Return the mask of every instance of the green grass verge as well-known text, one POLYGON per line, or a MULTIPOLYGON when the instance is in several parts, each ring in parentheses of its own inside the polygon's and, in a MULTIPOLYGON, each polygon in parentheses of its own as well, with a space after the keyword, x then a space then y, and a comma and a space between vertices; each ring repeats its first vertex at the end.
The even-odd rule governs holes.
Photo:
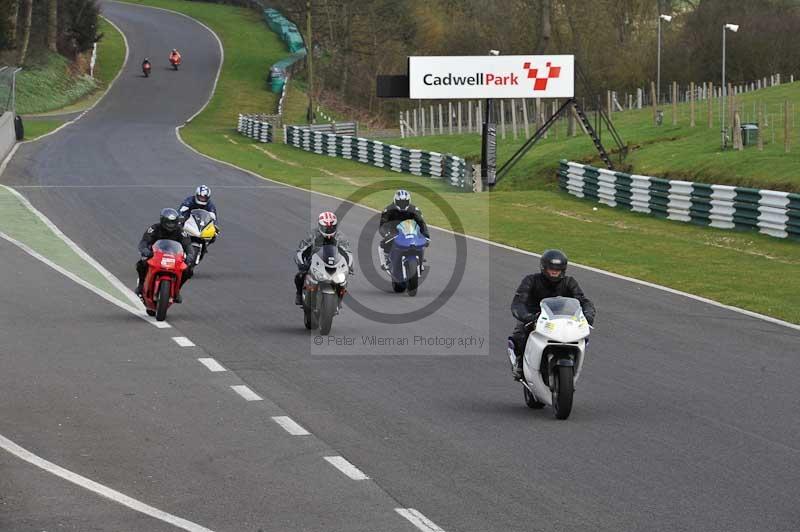
POLYGON ((28 246, 45 257, 89 283, 102 290, 123 302, 129 303, 129 299, 125 296, 91 265, 78 255, 75 251, 56 235, 6 187, 0 187, 0 231, 28 246))
POLYGON ((48 52, 41 62, 23 70, 17 76, 17 92, 16 97, 17 113, 22 114, 40 113, 62 108, 92 92, 97 86, 96 81, 87 76, 76 76, 71 70, 71 66, 68 60, 59 54, 48 52))
POLYGON ((62 120, 30 120, 24 121, 24 140, 33 140, 54 130, 61 126, 65 122, 62 120))
MULTIPOLYGON (((740 95, 736 100, 741 103, 743 122, 758 122, 755 107, 767 105, 769 126, 761 124, 765 143, 763 152, 751 145, 742 151, 720 151, 719 101, 713 101, 713 127, 709 128, 707 122, 707 102, 698 102, 696 106, 696 127, 690 128, 690 104, 678 104, 678 125, 672 126, 671 107, 665 106, 664 126, 653 126, 651 109, 627 111, 613 114, 614 125, 632 149, 622 170, 646 175, 711 183, 745 186, 800 192, 800 146, 796 146, 790 153, 784 153, 784 133, 781 111, 785 99, 790 103, 789 124, 795 123, 789 138, 796 144, 800 141, 800 117, 791 115, 800 112, 800 81, 740 95)), ((531 151, 497 186, 504 190, 533 189, 550 186, 554 183, 559 159, 566 158, 572 160, 598 163, 597 154, 588 136, 566 137, 566 124, 562 123, 531 151)), ((395 143, 406 146, 455 154, 475 160, 480 159, 480 139, 478 134, 465 135, 416 137, 390 140, 395 143)), ((502 164, 524 143, 521 126, 516 140, 511 133, 511 125, 507 123, 505 140, 498 134, 498 159, 502 164)), ((605 132, 603 138, 607 149, 614 147, 605 132)))
MULTIPOLYGON (((235 113, 251 104, 255 93, 262 92, 262 101, 270 97, 260 79, 251 79, 251 87, 245 87, 249 74, 240 70, 268 56, 268 45, 262 49, 252 45, 252 36, 260 34, 265 43, 274 37, 257 17, 244 10, 227 6, 170 0, 142 0, 137 3, 169 7, 195 17, 212 27, 223 41, 227 57, 237 57, 237 61, 226 61, 220 83, 209 107, 181 132, 182 137, 197 150, 279 181, 345 198, 365 186, 379 187, 383 180, 403 180, 432 224, 449 227, 447 220, 422 193, 429 188, 439 193, 458 213, 467 233, 528 250, 539 251, 552 246, 564 249, 574 261, 686 291, 800 324, 800 283, 775 283, 779 279, 793 279, 800 270, 800 245, 756 234, 717 230, 657 219, 579 200, 554 190, 543 179, 534 190, 502 190, 480 195, 455 191, 439 181, 390 172, 349 161, 309 153, 281 144, 259 144, 235 134, 235 113)), ((563 156, 573 157, 553 140, 548 141, 550 151, 545 164, 551 165, 563 156)), ((389 191, 365 197, 362 203, 379 209, 391 200, 389 191)), ((576 153, 586 153, 591 144, 583 137, 566 141, 576 153)), ((530 165, 542 155, 538 151, 536 159, 529 157, 525 164, 530 165)), ((435 137, 430 141, 447 142, 454 140, 435 137)), ((535 260, 531 259, 531 271, 536 270, 535 260)), ((501 150, 511 150, 508 142, 501 150)))
MULTIPOLYGON (((18 113, 23 114, 58 115, 82 111, 92 105, 104 95, 108 87, 122 67, 124 62, 126 50, 125 44, 122 34, 105 19, 100 18, 99 31, 104 35, 99 44, 95 68, 94 89, 74 99, 59 107, 33 113, 24 113, 18 108, 18 113)), ((59 101, 63 100, 62 96, 59 101)))

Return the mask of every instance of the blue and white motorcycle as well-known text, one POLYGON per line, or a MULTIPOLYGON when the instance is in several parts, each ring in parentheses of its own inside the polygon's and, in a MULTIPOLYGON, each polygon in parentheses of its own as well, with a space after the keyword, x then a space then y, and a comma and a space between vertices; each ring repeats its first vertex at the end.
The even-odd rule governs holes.
POLYGON ((397 224, 395 235, 390 239, 391 247, 387 259, 388 267, 387 272, 391 276, 394 292, 398 293, 407 292, 412 297, 416 295, 421 277, 424 270, 423 260, 424 248, 428 246, 429 240, 422 234, 416 221, 409 219, 397 224))

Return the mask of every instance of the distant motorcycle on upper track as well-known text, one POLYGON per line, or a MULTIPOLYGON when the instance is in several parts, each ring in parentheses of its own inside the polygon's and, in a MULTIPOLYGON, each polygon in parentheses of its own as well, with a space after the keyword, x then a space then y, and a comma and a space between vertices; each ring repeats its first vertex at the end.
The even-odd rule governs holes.
POLYGON ((149 77, 152 67, 149 61, 145 60, 142 64, 142 70, 145 77, 149 77))
MULTIPOLYGON (((524 377, 521 381, 527 406, 533 409, 540 409, 547 405, 553 407, 555 418, 566 419, 570 414, 572 409, 574 388, 582 369, 587 341, 591 329, 584 315, 579 300, 572 298, 552 297, 543 299, 540 304, 541 311, 527 342, 523 362, 523 371, 524 377)), ((508 354, 513 368, 516 362, 513 341, 508 339, 508 354)))
POLYGON ((177 71, 179 67, 182 62, 182 56, 174 49, 170 54, 169 61, 173 69, 177 71))

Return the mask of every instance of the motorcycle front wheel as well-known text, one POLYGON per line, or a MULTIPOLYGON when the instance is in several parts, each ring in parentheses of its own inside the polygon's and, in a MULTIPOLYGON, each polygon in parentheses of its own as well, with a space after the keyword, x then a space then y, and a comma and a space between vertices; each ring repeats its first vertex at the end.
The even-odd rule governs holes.
POLYGON ((319 326, 321 335, 329 335, 332 325, 332 321, 338 307, 338 299, 335 294, 327 293, 323 293, 320 307, 319 326))
POLYGON ((573 400, 574 385, 573 376, 573 367, 569 366, 557 366, 557 371, 554 381, 554 388, 552 392, 552 400, 555 417, 562 420, 566 419, 570 416, 573 400))
POLYGON ((166 317, 171 291, 171 280, 163 280, 159 286, 158 296, 155 316, 157 321, 164 321, 166 317))

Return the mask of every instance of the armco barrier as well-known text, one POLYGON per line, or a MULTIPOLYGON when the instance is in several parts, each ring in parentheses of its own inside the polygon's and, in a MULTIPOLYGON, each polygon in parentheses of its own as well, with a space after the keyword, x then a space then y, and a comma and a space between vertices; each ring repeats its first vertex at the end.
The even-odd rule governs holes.
POLYGON ((273 64, 269 71, 268 80, 270 90, 276 94, 282 92, 288 79, 291 68, 298 61, 305 58, 306 54, 303 38, 295 24, 286 19, 281 13, 274 9, 267 8, 262 11, 264 19, 270 29, 279 35, 286 45, 291 55, 273 64))
POLYGON ((299 126, 285 126, 285 143, 310 152, 348 159, 400 172, 446 180, 451 186, 472 189, 465 160, 456 156, 406 148, 364 138, 309 130, 299 126))
POLYGON ((238 133, 263 143, 269 143, 273 142, 273 128, 272 124, 266 121, 264 115, 247 115, 239 114, 237 129, 238 133))
POLYGON ((722 185, 713 185, 615 172, 573 162, 561 160, 559 172, 559 186, 569 193, 582 198, 588 198, 613 207, 620 207, 665 218, 725 229, 756 229, 761 233, 780 238, 800 239, 800 194, 722 185))

